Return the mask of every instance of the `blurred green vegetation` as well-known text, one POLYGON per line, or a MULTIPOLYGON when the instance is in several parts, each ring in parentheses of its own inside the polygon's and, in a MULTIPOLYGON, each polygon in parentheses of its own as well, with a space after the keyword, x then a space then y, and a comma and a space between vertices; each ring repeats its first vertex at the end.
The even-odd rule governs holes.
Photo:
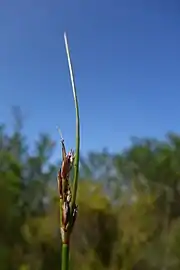
MULTIPOLYGON (((180 135, 169 133, 164 141, 160 141, 153 139, 141 139, 133 138, 131 146, 121 153, 110 154, 105 150, 100 153, 90 153, 85 158, 81 158, 80 177, 78 196, 79 213, 72 237, 71 270, 99 270, 103 269, 116 270, 180 270, 180 264, 180 135)), ((41 134, 38 141, 34 142, 35 152, 30 151, 22 131, 21 119, 15 115, 15 126, 13 134, 8 134, 4 125, 0 125, 0 196, 1 200, 0 207, 0 270, 39 270, 60 269, 61 251, 59 225, 59 212, 56 182, 57 164, 51 164, 50 160, 55 144, 47 134, 41 134)))

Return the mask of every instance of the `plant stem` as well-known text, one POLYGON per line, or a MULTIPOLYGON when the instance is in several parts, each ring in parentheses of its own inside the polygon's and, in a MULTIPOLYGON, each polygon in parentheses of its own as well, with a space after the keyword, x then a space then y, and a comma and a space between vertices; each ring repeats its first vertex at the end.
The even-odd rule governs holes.
MULTIPOLYGON (((78 184, 79 166, 79 158, 80 138, 80 126, 78 101, 77 96, 74 78, 72 66, 70 56, 66 34, 65 32, 64 34, 65 46, 66 50, 69 69, 72 88, 75 106, 76 116, 76 147, 74 165, 74 177, 73 182, 72 201, 70 207, 70 214, 68 223, 69 227, 67 229, 67 226, 65 231, 63 227, 61 227, 61 235, 63 243, 62 244, 62 255, 61 270, 69 270, 69 250, 70 236, 75 221, 76 209, 77 208, 76 203, 76 197, 78 184)), ((62 221, 62 214, 63 216, 62 209, 62 202, 60 199, 61 216, 60 214, 61 219, 62 221)))
POLYGON ((74 169, 75 167, 74 174, 73 188, 72 199, 72 211, 75 206, 77 190, 78 185, 79 167, 79 162, 80 136, 80 124, 79 109, 77 95, 76 87, 75 82, 72 65, 69 51, 67 38, 66 33, 64 33, 64 37, 66 50, 68 62, 69 69, 71 82, 73 93, 74 100, 75 104, 76 116, 76 152, 74 164, 74 169))
POLYGON ((63 243, 62 246, 62 251, 61 266, 61 270, 68 270, 69 268, 69 244, 65 243, 63 243))

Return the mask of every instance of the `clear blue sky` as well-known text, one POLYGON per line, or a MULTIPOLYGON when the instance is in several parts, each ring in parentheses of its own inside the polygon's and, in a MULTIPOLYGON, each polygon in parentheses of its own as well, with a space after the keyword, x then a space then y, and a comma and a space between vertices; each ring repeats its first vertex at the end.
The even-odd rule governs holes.
POLYGON ((105 146, 111 151, 118 151, 128 145, 130 136, 151 136, 161 138, 169 130, 180 132, 180 1, 153 0, 149 1, 141 0, 92 0, 88 1, 78 0, 1 0, 0 17, 0 122, 5 122, 9 129, 13 123, 10 109, 12 105, 20 105, 26 118, 24 130, 31 144, 35 140, 40 132, 48 132, 57 143, 59 139, 56 129, 57 123, 61 128, 69 147, 74 145, 74 137, 75 121, 73 102, 63 38, 63 31, 67 30, 75 72, 80 105, 82 139, 81 148, 83 153, 92 150, 100 150, 105 146))

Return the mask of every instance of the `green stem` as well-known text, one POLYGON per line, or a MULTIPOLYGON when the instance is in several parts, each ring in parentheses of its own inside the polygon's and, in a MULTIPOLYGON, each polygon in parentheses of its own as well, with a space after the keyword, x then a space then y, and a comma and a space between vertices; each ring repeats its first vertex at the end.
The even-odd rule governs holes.
POLYGON ((75 204, 77 191, 78 184, 79 170, 79 159, 80 137, 80 133, 79 114, 79 110, 77 96, 76 92, 75 90, 74 98, 75 102, 76 118, 76 152, 74 164, 74 169, 75 167, 74 174, 73 188, 72 201, 72 205, 74 208, 75 204))
MULTIPOLYGON (((66 50, 69 68, 71 82, 75 106, 76 116, 76 148, 74 164, 74 179, 73 183, 72 200, 70 213, 70 217, 69 224, 71 226, 72 225, 73 213, 76 202, 76 198, 78 183, 79 170, 79 166, 80 138, 80 125, 79 112, 78 101, 77 96, 75 83, 72 65, 71 62, 67 38, 65 33, 64 32, 64 37, 66 50)), ((61 270, 68 270, 69 266, 69 245, 70 235, 72 231, 71 227, 69 227, 67 232, 65 233, 64 238, 65 241, 62 245, 62 266, 61 270)))
POLYGON ((72 205, 71 214, 75 205, 78 183, 79 169, 79 165, 80 139, 80 125, 79 108, 78 103, 77 94, 74 76, 73 71, 73 69, 70 56, 66 34, 64 34, 65 44, 68 62, 70 75, 71 82, 73 93, 74 101, 75 105, 76 117, 76 148, 74 166, 74 179, 73 184, 72 201, 72 205))
POLYGON ((63 243, 62 246, 62 251, 61 266, 61 270, 68 270, 69 268, 69 244, 63 243))

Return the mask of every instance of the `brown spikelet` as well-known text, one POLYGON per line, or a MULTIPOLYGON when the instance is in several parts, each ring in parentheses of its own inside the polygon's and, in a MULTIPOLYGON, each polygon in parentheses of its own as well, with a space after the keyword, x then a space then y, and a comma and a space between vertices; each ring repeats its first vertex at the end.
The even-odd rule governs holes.
POLYGON ((68 156, 67 155, 64 161, 63 159, 61 170, 61 176, 63 179, 67 179, 69 175, 71 164, 70 160, 68 156))
POLYGON ((62 192, 63 194, 62 187, 62 181, 61 172, 61 168, 58 172, 57 179, 58 186, 58 190, 60 198, 64 197, 63 196, 62 192))

